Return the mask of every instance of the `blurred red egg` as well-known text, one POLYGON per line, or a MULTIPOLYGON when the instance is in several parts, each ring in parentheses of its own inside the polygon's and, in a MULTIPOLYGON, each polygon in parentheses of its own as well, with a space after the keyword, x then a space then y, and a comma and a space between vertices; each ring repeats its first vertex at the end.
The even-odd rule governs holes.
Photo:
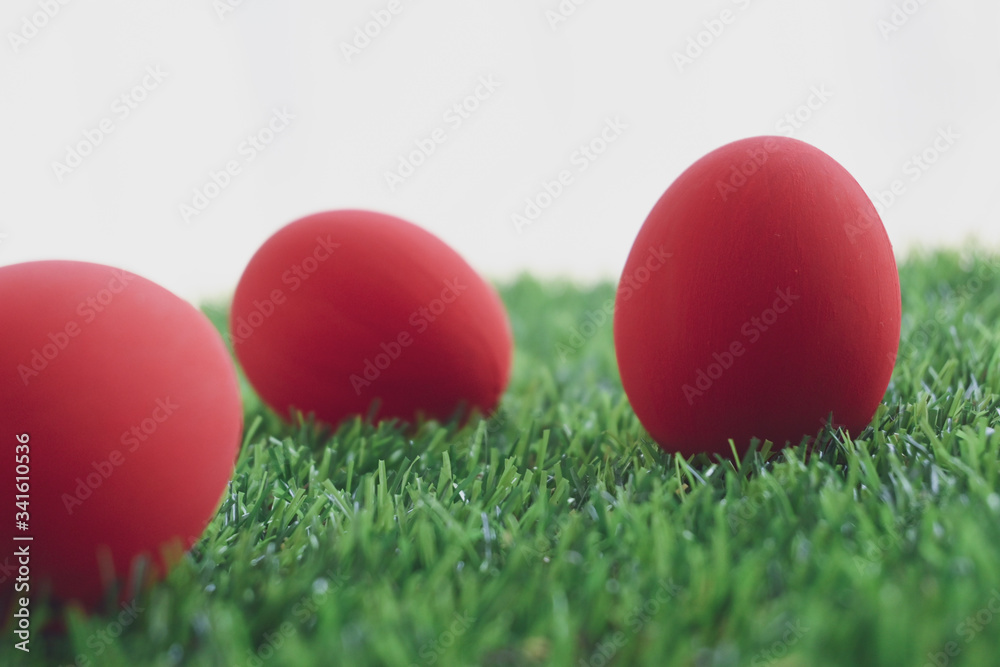
POLYGON ((266 241, 249 262, 235 293, 231 316, 231 334, 235 352, 251 384, 270 407, 287 418, 294 408, 334 425, 351 415, 366 415, 375 406, 374 419, 398 418, 411 422, 418 414, 442 420, 475 406, 486 413, 495 408, 508 382, 513 342, 506 312, 496 292, 456 252, 432 234, 399 218, 367 211, 345 210, 314 214, 287 225, 266 241))
POLYGON ((899 343, 901 308, 898 274, 890 242, 874 206, 854 178, 830 156, 801 141, 780 137, 757 137, 730 143, 698 160, 668 188, 645 221, 629 254, 616 296, 615 345, 623 386, 639 419, 662 448, 688 455, 700 452, 729 454, 728 438, 744 451, 753 437, 771 440, 779 447, 817 433, 832 413, 834 423, 856 435, 870 423, 890 380, 899 343))
POLYGON ((136 556, 150 556, 159 575, 170 568, 164 553, 178 554, 196 541, 216 511, 234 467, 241 438, 242 412, 235 369, 220 335, 202 313, 167 290, 139 276, 107 266, 71 261, 43 261, 0 267, 0 406, 0 437, 5 438, 3 471, 11 512, 0 529, 6 559, 26 548, 30 574, 25 589, 11 577, 0 580, 4 602, 48 590, 60 601, 77 600, 91 608, 101 600, 109 572, 125 579, 136 556))

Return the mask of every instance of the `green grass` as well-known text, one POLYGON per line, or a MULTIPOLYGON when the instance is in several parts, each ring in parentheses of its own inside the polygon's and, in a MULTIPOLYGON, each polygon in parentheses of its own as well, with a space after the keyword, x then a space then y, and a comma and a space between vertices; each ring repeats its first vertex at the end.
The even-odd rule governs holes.
MULTIPOLYGON (((330 434, 307 423, 288 427, 266 412, 247 388, 246 443, 221 509, 199 544, 163 583, 141 595, 137 616, 116 639, 115 614, 68 616, 65 632, 34 637, 30 664, 71 664, 78 654, 94 665, 642 665, 729 666, 914 665, 936 664, 997 665, 1000 652, 1000 402, 1000 259, 942 253, 913 258, 900 268, 905 303, 900 361, 873 426, 858 434, 823 433, 813 456, 796 447, 766 458, 759 449, 737 463, 675 458, 651 444, 629 406, 617 376, 610 321, 561 361, 573 328, 614 293, 611 284, 588 289, 523 279, 502 289, 518 343, 513 378, 498 417, 465 425, 426 423, 413 427, 348 422, 330 434)), ((0 651, 0 664, 21 664, 8 625, 0 651)), ((34 610, 36 629, 49 612, 34 610)))

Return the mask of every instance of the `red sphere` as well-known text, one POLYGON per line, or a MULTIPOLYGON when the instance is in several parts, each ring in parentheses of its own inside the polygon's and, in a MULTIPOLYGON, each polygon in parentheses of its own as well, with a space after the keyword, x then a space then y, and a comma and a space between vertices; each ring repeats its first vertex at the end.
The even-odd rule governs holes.
POLYGON ((453 250, 432 234, 404 220, 373 212, 350 210, 319 213, 296 221, 276 232, 254 255, 240 280, 234 298, 230 322, 234 348, 246 375, 264 401, 286 418, 294 407, 333 425, 352 415, 366 415, 376 401, 375 419, 396 418, 412 421, 418 413, 443 420, 464 407, 491 411, 498 403, 509 377, 513 341, 506 312, 496 292, 453 250))
POLYGON ((161 575, 171 566, 163 552, 178 554, 196 541, 216 511, 237 457, 242 426, 242 411, 235 369, 221 338, 204 314, 163 288, 134 274, 102 265, 68 261, 43 261, 0 267, 0 406, 0 437, 4 438, 2 470, 8 501, 23 500, 23 530, 11 514, 0 525, 0 540, 8 551, 24 546, 30 550, 30 591, 14 592, 13 576, 0 583, 5 601, 28 592, 34 596, 49 585, 57 600, 77 599, 91 608, 101 600, 107 563, 113 564, 113 573, 125 579, 136 556, 151 555, 161 575), (12 541, 27 535, 32 541, 12 541))
POLYGON ((869 423, 889 383, 899 343, 901 308, 898 274, 890 242, 873 204, 850 174, 830 156, 799 140, 777 137, 756 137, 727 144, 697 161, 667 189, 640 230, 627 261, 617 293, 614 324, 616 350, 623 386, 640 421, 663 448, 689 455, 699 452, 729 454, 728 438, 744 451, 752 437, 771 440, 779 447, 818 432, 832 412, 834 423, 856 434, 869 423))

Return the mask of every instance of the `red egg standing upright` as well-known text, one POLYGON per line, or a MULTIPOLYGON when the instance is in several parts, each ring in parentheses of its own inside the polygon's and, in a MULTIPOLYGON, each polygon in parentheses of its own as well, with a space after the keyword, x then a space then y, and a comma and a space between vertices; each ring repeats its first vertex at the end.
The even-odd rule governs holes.
POLYGON ((497 404, 509 378, 513 342, 506 312, 496 292, 457 253, 432 234, 399 218, 367 211, 345 210, 314 214, 287 225, 268 239, 252 258, 237 287, 230 316, 234 350, 250 382, 268 405, 287 418, 294 407, 333 425, 352 415, 365 415, 376 400, 380 404, 374 417, 413 420, 418 413, 443 420, 463 407, 491 411, 497 404))
POLYGON ((730 143, 698 160, 667 189, 640 230, 627 261, 617 293, 614 323, 616 351, 623 385, 638 418, 662 448, 688 455, 700 452, 729 454, 728 438, 745 450, 752 437, 772 440, 778 447, 817 432, 832 412, 835 423, 856 434, 870 422, 890 379, 899 342, 901 309, 898 274, 889 239, 871 201, 850 174, 827 154, 801 141, 779 137, 757 137, 730 143))
POLYGON ((220 335, 203 314, 160 286, 128 272, 101 265, 68 261, 43 261, 0 267, 0 435, 4 440, 2 470, 11 508, 17 492, 21 515, 3 520, 0 538, 6 549, 28 548, 30 565, 28 588, 15 591, 13 576, 0 582, 3 602, 50 589, 55 598, 94 607, 104 595, 104 574, 112 573, 125 579, 136 555, 152 556, 161 575, 170 567, 163 554, 189 548, 198 538, 220 503, 239 451, 242 411, 235 369, 220 335))

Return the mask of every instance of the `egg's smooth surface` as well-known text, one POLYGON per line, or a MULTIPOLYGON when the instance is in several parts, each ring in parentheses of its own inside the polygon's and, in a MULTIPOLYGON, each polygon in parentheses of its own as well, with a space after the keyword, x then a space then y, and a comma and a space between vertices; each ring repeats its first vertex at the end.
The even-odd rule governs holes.
POLYGON ((664 193, 641 228, 626 263, 615 301, 615 345, 623 386, 640 421, 663 448, 688 455, 699 452, 729 454, 728 438, 744 451, 752 438, 769 439, 779 446, 816 434, 832 413, 834 423, 856 434, 870 423, 890 380, 899 343, 901 310, 899 280, 891 245, 875 208, 855 179, 831 157, 805 142, 783 137, 754 137, 723 146, 694 163, 664 193))
POLYGON ((473 406, 487 413, 497 405, 509 379, 513 341, 506 311, 496 292, 452 249, 431 233, 399 218, 369 211, 345 210, 317 213, 289 224, 268 239, 251 259, 237 287, 230 318, 234 349, 249 380, 263 400, 285 418, 297 409, 334 425, 352 415, 374 415, 374 419, 397 418, 412 422, 418 414, 442 420, 473 406))
MULTIPOLYGON (((137 555, 151 556, 161 574, 171 565, 163 555, 189 548, 199 537, 218 507, 238 455, 242 425, 242 409, 234 365, 218 332, 201 312, 165 289, 137 275, 103 265, 70 261, 42 261, 0 267, 0 435, 6 442, 1 466, 12 512, 2 524, 0 539, 6 545, 30 546, 30 595, 37 595, 47 588, 59 600, 76 599, 91 607, 101 599, 108 573, 125 578, 137 555), (15 491, 26 496, 24 530, 13 516, 15 491), (13 542, 14 536, 31 536, 32 541, 13 542)), ((14 595, 12 577, 1 583, 4 599, 14 595)))

